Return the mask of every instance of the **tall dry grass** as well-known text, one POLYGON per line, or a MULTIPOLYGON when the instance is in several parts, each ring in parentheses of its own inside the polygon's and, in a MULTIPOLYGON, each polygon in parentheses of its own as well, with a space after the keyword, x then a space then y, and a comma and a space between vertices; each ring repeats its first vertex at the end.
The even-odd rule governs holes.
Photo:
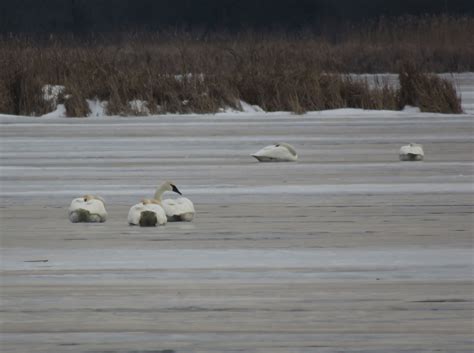
POLYGON ((423 73, 412 63, 407 62, 401 65, 399 73, 400 88, 399 92, 399 106, 402 107, 408 105, 419 107, 421 111, 426 112, 449 113, 462 113, 461 101, 452 83, 445 79, 440 78, 436 75, 423 73))
POLYGON ((45 84, 64 85, 67 90, 61 98, 69 116, 85 116, 90 112, 85 99, 108 101, 107 110, 109 114, 137 115, 142 114, 128 103, 134 100, 147 101, 150 113, 200 113, 215 112, 224 107, 239 108, 239 100, 258 105, 268 111, 286 110, 298 113, 313 110, 347 107, 374 109, 396 109, 402 104, 411 102, 409 96, 416 91, 416 103, 424 110, 458 112, 458 107, 454 104, 455 90, 449 83, 422 73, 427 72, 474 70, 474 49, 468 38, 474 31, 474 19, 441 17, 405 18, 390 21, 382 20, 363 27, 346 29, 337 39, 317 36, 310 33, 302 33, 298 35, 246 33, 232 36, 216 33, 211 36, 195 38, 190 34, 158 33, 117 34, 109 36, 98 35, 85 39, 68 36, 43 38, 37 37, 16 37, 0 38, 0 112, 9 114, 40 115, 52 110, 51 102, 44 102, 41 89, 45 84), (400 92, 384 84, 371 86, 366 82, 355 80, 344 74, 351 72, 398 72, 404 62, 411 62, 417 70, 417 75, 402 76, 402 84, 400 92), (451 101, 441 107, 433 103, 441 100, 451 101))

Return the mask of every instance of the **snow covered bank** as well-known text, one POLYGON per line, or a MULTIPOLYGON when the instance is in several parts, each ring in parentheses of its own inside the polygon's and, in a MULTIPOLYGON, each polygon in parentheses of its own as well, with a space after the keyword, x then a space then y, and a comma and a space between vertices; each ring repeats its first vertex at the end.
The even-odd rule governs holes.
MULTIPOLYGON (((467 72, 465 73, 453 73, 439 74, 438 76, 453 83, 457 90, 462 102, 462 107, 465 113, 474 114, 474 72, 467 72)), ((66 87, 59 85, 48 85, 43 85, 42 94, 44 100, 47 105, 52 107, 53 110, 41 116, 43 118, 62 117, 66 117, 67 113, 64 101, 72 96, 66 93, 66 87)), ((399 86, 398 75, 394 74, 352 74, 348 76, 355 81, 367 82, 369 86, 374 87, 380 84, 386 84, 390 87, 397 89, 399 86)), ((253 105, 241 100, 236 104, 236 108, 228 107, 220 108, 216 115, 223 116, 242 114, 275 114, 275 112, 269 113, 265 111, 257 105, 253 105)), ((128 102, 127 109, 131 116, 153 116, 155 111, 161 111, 161 106, 153 107, 146 101, 137 99, 133 99, 128 102)), ((107 112, 108 102, 95 99, 89 99, 85 101, 89 111, 88 117, 99 118, 110 116, 107 112)), ((360 109, 339 109, 323 111, 317 111, 326 114, 346 114, 350 115, 361 114, 370 114, 371 111, 360 109)), ((419 112, 419 108, 406 106, 401 112, 415 113, 419 112)), ((175 79, 179 82, 194 76, 177 76, 175 79)), ((399 113, 400 111, 377 110, 376 112, 383 113, 394 112, 399 113)), ((186 105, 190 102, 183 100, 181 105, 186 105)), ((180 115, 201 115, 199 114, 185 113, 180 115)), ((159 116, 168 115, 176 115, 174 114, 164 113, 159 116)), ((201 73, 200 80, 204 79, 201 73)))

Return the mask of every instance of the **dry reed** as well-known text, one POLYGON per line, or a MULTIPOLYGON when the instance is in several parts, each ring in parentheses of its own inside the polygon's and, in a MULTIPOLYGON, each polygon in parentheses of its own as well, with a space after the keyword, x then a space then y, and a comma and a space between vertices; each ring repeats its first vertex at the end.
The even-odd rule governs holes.
POLYGON ((41 89, 45 85, 64 85, 67 91, 64 100, 68 116, 85 116, 90 112, 85 99, 96 99, 108 102, 107 114, 138 115, 145 113, 129 105, 132 100, 146 101, 148 113, 214 113, 225 107, 240 108, 239 100, 258 105, 268 111, 286 110, 301 113, 305 111, 346 107, 373 109, 395 109, 405 104, 419 105, 423 111, 460 112, 459 103, 453 84, 422 72, 474 70, 474 48, 469 44, 469 33, 474 33, 474 19, 441 17, 405 18, 392 21, 382 21, 344 33, 341 39, 336 42, 310 34, 296 36, 247 34, 234 36, 218 36, 197 40, 188 34, 140 33, 106 38, 98 36, 85 40, 66 37, 41 39, 20 37, 0 38, 0 112, 9 114, 40 115, 52 110, 51 102, 44 102, 41 89), (401 88, 399 92, 385 84, 371 85, 344 74, 350 72, 396 72, 404 61, 412 62, 417 69, 417 75, 401 73, 401 88))

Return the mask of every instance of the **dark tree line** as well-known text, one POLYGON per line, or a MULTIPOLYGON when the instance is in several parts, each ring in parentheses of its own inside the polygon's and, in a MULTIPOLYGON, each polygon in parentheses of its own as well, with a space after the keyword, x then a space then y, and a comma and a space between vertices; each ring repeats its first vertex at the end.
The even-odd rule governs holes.
POLYGON ((335 28, 340 23, 359 23, 375 19, 381 16, 390 17, 409 15, 434 15, 443 13, 454 15, 474 15, 474 1, 470 0, 11 0, 0 0, 0 33, 15 32, 35 33, 64 32, 83 33, 87 32, 146 31, 175 28, 186 31, 199 28, 204 31, 216 31, 224 29, 229 31, 256 30, 297 30, 303 28, 310 28, 317 31, 323 28, 335 28))

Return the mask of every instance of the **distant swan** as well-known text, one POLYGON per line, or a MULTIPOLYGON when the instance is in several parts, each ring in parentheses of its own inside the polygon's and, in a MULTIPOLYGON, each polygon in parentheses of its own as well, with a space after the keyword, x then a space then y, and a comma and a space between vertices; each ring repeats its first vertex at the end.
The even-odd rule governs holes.
POLYGON ((285 143, 281 143, 273 145, 267 146, 258 151, 251 156, 262 162, 285 162, 296 161, 298 157, 296 151, 292 145, 285 143))
POLYGON ((162 200, 162 195, 167 191, 172 191, 182 195, 182 194, 172 182, 166 181, 155 191, 154 199, 161 203, 166 213, 167 218, 169 222, 176 221, 192 221, 195 214, 195 210, 192 201, 187 198, 182 197, 175 199, 168 199, 162 200))
POLYGON ((131 225, 138 225, 144 227, 151 227, 159 225, 163 225, 167 223, 167 219, 166 214, 163 208, 157 200, 144 199, 139 203, 131 207, 128 214, 128 223, 131 225))
POLYGON ((107 213, 105 207, 105 201, 101 197, 92 195, 84 195, 83 197, 74 199, 72 201, 69 208, 69 217, 70 221, 74 223, 83 222, 105 222, 107 217, 107 213))
POLYGON ((400 148, 399 155, 399 159, 402 161, 420 161, 424 159, 424 153, 422 145, 417 144, 413 143, 409 143, 411 144, 403 146, 400 148))

